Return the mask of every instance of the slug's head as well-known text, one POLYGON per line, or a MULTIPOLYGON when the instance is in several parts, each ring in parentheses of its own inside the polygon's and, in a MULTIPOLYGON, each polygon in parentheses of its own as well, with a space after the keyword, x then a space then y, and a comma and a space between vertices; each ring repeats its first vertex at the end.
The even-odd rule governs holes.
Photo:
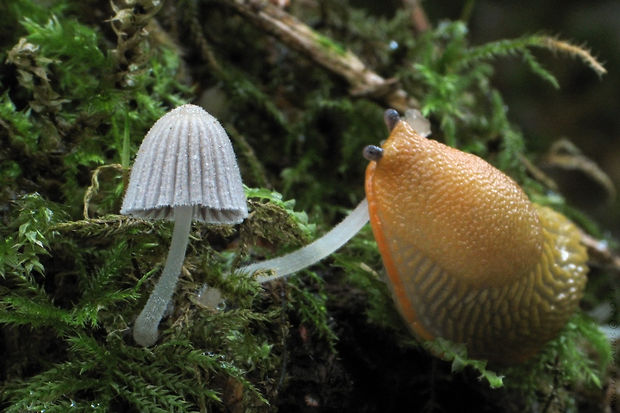
POLYGON ((392 132, 380 148, 369 145, 363 153, 371 161, 366 172, 366 190, 372 227, 385 262, 385 251, 412 248, 429 258, 437 266, 477 287, 503 285, 529 271, 535 264, 541 253, 542 238, 538 215, 525 194, 513 180, 480 158, 457 150, 430 139, 423 138, 406 122, 399 119, 397 111, 387 110, 385 116, 385 123, 392 132))

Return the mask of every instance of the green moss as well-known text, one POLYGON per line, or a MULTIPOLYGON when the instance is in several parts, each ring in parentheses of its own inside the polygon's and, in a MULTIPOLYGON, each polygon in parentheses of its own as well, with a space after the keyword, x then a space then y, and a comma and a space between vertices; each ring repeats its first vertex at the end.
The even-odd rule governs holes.
MULTIPOLYGON (((442 341, 428 344, 452 361, 442 365, 419 347, 402 323, 381 276, 382 262, 368 226, 334 257, 289 281, 261 287, 253 280, 230 272, 244 263, 284 253, 318 237, 363 197, 364 162, 360 150, 366 145, 379 143, 387 134, 382 123, 383 101, 350 96, 347 83, 250 25, 221 2, 186 1, 167 8, 152 22, 153 1, 140 0, 135 8, 119 0, 113 4, 140 20, 114 31, 109 28, 113 12, 107 3, 63 0, 47 2, 13 1, 0 18, 0 222, 0 327, 3 338, 0 371, 0 409, 8 411, 272 411, 300 391, 295 407, 312 402, 315 395, 328 406, 350 407, 382 392, 379 383, 361 396, 356 384, 364 380, 362 366, 371 366, 377 378, 384 376, 382 354, 372 354, 375 349, 360 339, 351 355, 348 338, 337 335, 354 327, 372 332, 408 358, 414 352, 422 363, 403 377, 431 395, 437 382, 450 385, 473 374, 477 393, 489 401, 488 385, 521 395, 524 411, 556 389, 563 407, 576 403, 573 389, 583 384, 596 387, 602 384, 610 350, 593 322, 578 314, 535 361, 515 369, 488 370, 484 361, 468 359, 463 349, 442 341), (134 345, 130 328, 160 272, 170 239, 170 223, 135 220, 117 215, 131 159, 152 123, 171 107, 191 100, 221 114, 220 120, 231 133, 246 181, 261 188, 245 188, 252 215, 238 228, 195 225, 174 306, 161 324, 161 340, 149 350, 134 345), (198 297, 205 286, 222 291, 225 308, 206 308, 198 297), (446 370, 444 378, 427 380, 438 363, 446 370), (213 90, 222 97, 220 106, 200 94, 213 90)), ((343 2, 327 1, 318 9, 294 1, 290 9, 315 28, 317 43, 327 51, 341 55, 350 49, 384 78, 398 77, 401 87, 419 100, 433 123, 434 137, 484 157, 518 180, 535 200, 561 210, 595 234, 599 231, 591 220, 527 176, 522 160, 530 144, 509 117, 503 97, 492 85, 495 60, 512 55, 553 88, 558 82, 536 59, 531 50, 541 47, 587 58, 546 36, 533 35, 472 46, 464 22, 442 22, 426 34, 412 36, 410 15, 403 10, 378 16, 343 2)), ((600 291, 587 297, 590 305, 600 302, 600 291)), ((611 282, 599 282, 599 288, 609 291, 611 282)))
MULTIPOLYGON (((13 156, 13 185, 4 188, 5 200, 25 181, 34 183, 34 191, 55 193, 53 198, 77 206, 83 195, 82 183, 93 167, 109 162, 127 162, 128 146, 134 151, 144 132, 164 111, 164 104, 175 105, 181 103, 180 93, 187 91, 175 78, 179 65, 178 56, 170 50, 163 48, 152 54, 149 60, 150 70, 136 74, 133 88, 118 90, 115 83, 114 60, 106 51, 100 32, 69 17, 53 16, 45 21, 31 18, 37 13, 30 13, 19 19, 26 34, 8 53, 6 64, 17 69, 17 79, 12 79, 5 76, 0 80, 11 89, 3 94, 0 103, 4 130, 8 137, 9 149, 17 151, 17 156, 13 156), (124 136, 131 136, 133 141, 130 146, 124 136)), ((4 159, 11 155, 5 153, 0 155, 4 159)))
POLYGON ((314 37, 320 46, 323 47, 329 51, 341 55, 346 55, 346 49, 340 45, 336 43, 330 38, 315 32, 314 37))

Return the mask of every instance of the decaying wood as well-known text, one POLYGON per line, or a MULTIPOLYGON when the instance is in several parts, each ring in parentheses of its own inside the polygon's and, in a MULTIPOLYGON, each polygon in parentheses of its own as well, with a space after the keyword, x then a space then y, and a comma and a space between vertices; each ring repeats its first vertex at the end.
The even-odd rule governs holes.
POLYGON ((386 79, 376 73, 363 63, 361 59, 349 50, 341 47, 317 32, 290 14, 271 3, 259 0, 223 0, 224 3, 230 5, 243 16, 266 32, 274 36, 287 46, 304 54, 328 70, 346 79, 351 86, 350 93, 354 96, 366 96, 382 102, 385 106, 393 108, 402 113, 406 110, 412 108, 419 108, 419 102, 400 88, 396 79, 386 79))

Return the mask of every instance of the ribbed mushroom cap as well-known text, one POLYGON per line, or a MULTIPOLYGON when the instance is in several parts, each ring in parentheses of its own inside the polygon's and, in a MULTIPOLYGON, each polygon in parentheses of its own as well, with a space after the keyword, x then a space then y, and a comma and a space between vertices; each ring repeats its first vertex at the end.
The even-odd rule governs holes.
POLYGON ((235 224, 241 222, 248 215, 245 195, 233 148, 227 135, 217 119, 198 106, 190 104, 185 104, 167 113, 154 124, 145 137, 140 147, 132 169, 129 183, 121 210, 121 214, 152 219, 174 219, 174 208, 180 206, 193 206, 193 220, 209 223, 235 224))

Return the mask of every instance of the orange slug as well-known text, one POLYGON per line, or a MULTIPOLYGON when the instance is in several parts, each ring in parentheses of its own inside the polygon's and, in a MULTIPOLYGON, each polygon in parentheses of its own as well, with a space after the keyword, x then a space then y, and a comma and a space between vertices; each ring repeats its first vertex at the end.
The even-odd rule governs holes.
POLYGON ((367 168, 365 186, 371 225, 384 263, 396 306, 415 336, 426 340, 441 337, 467 346, 469 356, 503 364, 524 362, 534 355, 561 330, 577 306, 586 284, 587 252, 580 243, 578 229, 564 216, 548 208, 531 203, 521 188, 509 177, 482 159, 421 136, 393 110, 387 110, 385 120, 392 132, 382 147, 370 146, 365 149, 365 156, 371 160, 367 168))

